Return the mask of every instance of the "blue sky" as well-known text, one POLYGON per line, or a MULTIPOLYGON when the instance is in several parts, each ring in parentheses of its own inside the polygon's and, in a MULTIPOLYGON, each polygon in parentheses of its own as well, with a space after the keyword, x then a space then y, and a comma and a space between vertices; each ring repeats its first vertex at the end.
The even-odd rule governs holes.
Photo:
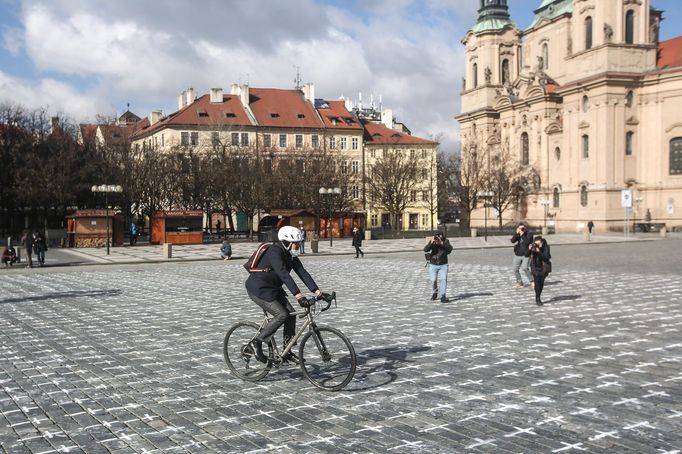
MULTIPOLYGON (((132 111, 143 117, 158 108, 169 114, 177 108, 177 95, 189 86, 202 94, 212 87, 228 88, 234 82, 248 82, 251 86, 291 88, 299 66, 303 82, 315 82, 316 96, 334 100, 342 95, 356 101, 382 98, 384 108, 391 108, 398 120, 406 123, 415 135, 440 138, 445 148, 456 148, 458 129, 453 117, 459 112, 459 93, 463 71, 462 37, 475 22, 478 0, 163 0, 0 0, 0 102, 19 103, 29 108, 42 107, 80 122, 120 115, 129 103, 132 111)), ((653 0, 653 6, 666 11, 660 37, 667 39, 678 35, 682 16, 681 0, 653 0)), ((509 0, 512 19, 522 29, 528 27, 541 0, 509 0)))

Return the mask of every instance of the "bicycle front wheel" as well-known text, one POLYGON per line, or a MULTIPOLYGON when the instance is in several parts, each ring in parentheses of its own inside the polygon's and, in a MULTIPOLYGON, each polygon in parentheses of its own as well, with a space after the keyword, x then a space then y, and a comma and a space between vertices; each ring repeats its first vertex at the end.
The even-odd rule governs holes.
MULTIPOLYGON (((225 336, 224 341, 223 350, 224 358, 230 370, 238 377, 243 380, 252 381, 257 381, 265 377, 268 373, 271 367, 271 362, 269 361, 265 364, 256 359, 252 348, 249 343, 257 334, 259 327, 256 323, 251 322, 241 321, 230 327, 225 336)), ((266 356, 268 356, 267 348, 267 344, 263 344, 263 349, 266 356)))
POLYGON ((308 331, 301 341, 299 352, 301 369, 306 378, 314 385, 322 390, 336 391, 341 390, 350 382, 354 375, 356 367, 356 357, 354 349, 349 339, 340 331, 331 327, 317 326, 308 331))

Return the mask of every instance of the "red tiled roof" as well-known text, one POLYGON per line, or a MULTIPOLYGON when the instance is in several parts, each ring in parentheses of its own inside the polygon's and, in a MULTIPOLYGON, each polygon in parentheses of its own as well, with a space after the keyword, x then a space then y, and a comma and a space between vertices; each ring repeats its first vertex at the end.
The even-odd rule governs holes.
POLYGON ((140 122, 134 124, 136 130, 136 134, 146 134, 164 127, 175 125, 196 125, 229 126, 237 125, 242 126, 249 126, 252 124, 240 101, 239 97, 235 95, 223 95, 223 103, 210 103, 210 95, 206 94, 196 100, 191 104, 163 118, 153 125, 149 126, 149 118, 147 117, 140 122))
POLYGON ((345 107, 345 102, 341 100, 335 101, 324 101, 330 108, 318 108, 318 111, 323 120, 325 127, 335 129, 352 129, 363 130, 362 126, 345 107))
POLYGON ((659 43, 657 58, 657 67, 660 69, 682 66, 682 35, 659 43))
POLYGON ((385 125, 371 122, 366 122, 364 125, 364 139, 366 143, 371 144, 409 145, 435 145, 438 143, 433 141, 406 134, 386 127, 385 125))
POLYGON ((249 88, 249 104, 258 124, 265 127, 304 128, 321 128, 322 126, 312 104, 306 100, 300 90, 290 89, 256 88, 249 88))
POLYGON ((95 138, 96 131, 98 126, 97 124, 81 124, 79 125, 80 129, 80 133, 83 141, 87 141, 92 140, 95 138))

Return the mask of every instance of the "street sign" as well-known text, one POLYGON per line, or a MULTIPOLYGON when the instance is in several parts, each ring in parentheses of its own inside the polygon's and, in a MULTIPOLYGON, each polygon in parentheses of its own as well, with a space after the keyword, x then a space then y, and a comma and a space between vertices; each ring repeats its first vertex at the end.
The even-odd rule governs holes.
POLYGON ((621 206, 624 208, 632 208, 632 191, 630 190, 622 190, 621 193, 621 206))

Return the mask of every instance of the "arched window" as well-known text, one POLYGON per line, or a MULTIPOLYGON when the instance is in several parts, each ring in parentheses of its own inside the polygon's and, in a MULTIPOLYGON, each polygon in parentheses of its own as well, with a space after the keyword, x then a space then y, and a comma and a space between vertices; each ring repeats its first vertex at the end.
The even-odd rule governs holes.
POLYGON ((682 175, 682 137, 675 137, 670 142, 670 175, 682 175))
POLYGON ((625 16, 625 44, 634 44, 634 10, 628 10, 625 16))
POLYGON ((555 187, 553 190, 553 208, 559 208, 560 206, 560 194, 559 189, 555 187))
POLYGON ((587 112, 588 111, 590 106, 589 101, 589 99, 587 95, 584 95, 582 98, 582 108, 583 112, 587 112))
POLYGON ((582 138, 582 157, 585 158, 589 158, 589 136, 587 135, 583 135, 582 138))
POLYGON ((592 18, 588 16, 585 20, 585 49, 590 49, 592 46, 592 33, 593 29, 592 18))
POLYGON ((528 165, 529 163, 529 137, 528 135, 525 131, 521 136, 521 164, 524 165, 528 165))
POLYGON ((477 88, 478 84, 478 68, 477 63, 474 63, 472 67, 472 72, 473 72, 472 76, 473 84, 473 88, 477 88))
POLYGON ((502 61, 501 70, 501 80, 503 85, 510 83, 509 59, 505 59, 502 61))
POLYGON ((555 157, 556 160, 559 161, 561 157, 561 152, 560 147, 556 147, 554 151, 555 157))
POLYGON ((547 70, 549 69, 549 56, 548 45, 549 44, 545 43, 542 46, 542 53, 544 69, 547 70))
POLYGON ((588 203, 588 194, 587 187, 583 184, 580 189, 580 205, 583 207, 587 207, 588 203))
POLYGON ((633 153, 633 140, 634 132, 630 131, 629 130, 626 134, 625 143, 625 155, 630 157, 633 153))

